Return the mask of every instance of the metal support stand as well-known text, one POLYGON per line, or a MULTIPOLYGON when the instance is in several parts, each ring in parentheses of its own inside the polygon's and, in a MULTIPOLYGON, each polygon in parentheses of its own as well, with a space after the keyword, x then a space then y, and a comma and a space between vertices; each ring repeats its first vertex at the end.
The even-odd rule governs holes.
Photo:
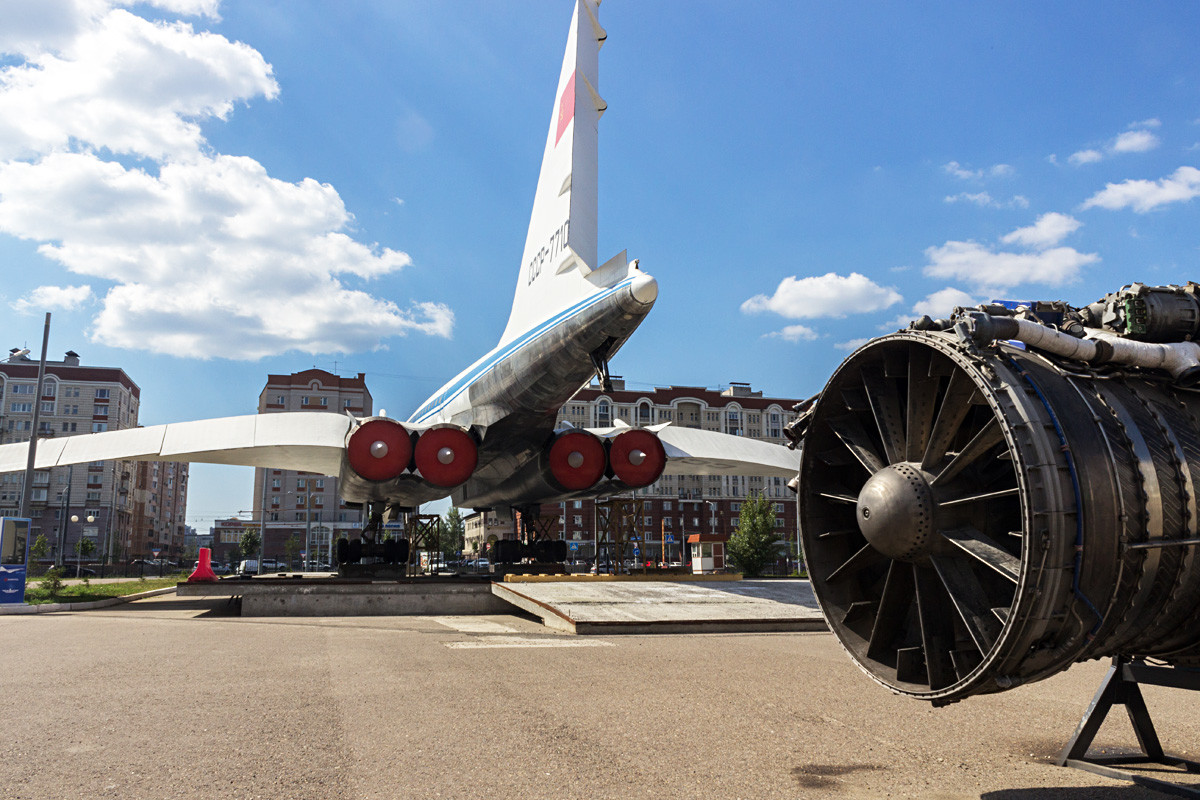
POLYGON ((408 562, 408 572, 410 576, 420 575, 422 571, 419 553, 422 548, 426 550, 435 565, 432 570, 433 574, 438 574, 436 565, 440 563, 441 556, 440 547, 442 520, 439 515, 425 515, 414 513, 411 514, 405 527, 410 542, 408 562))
POLYGON ((601 548, 609 549, 609 562, 613 574, 619 574, 622 569, 626 544, 639 539, 640 524, 643 513, 644 502, 638 498, 623 498, 616 497, 596 502, 598 537, 596 558, 598 572, 599 570, 601 548))
POLYGON ((1184 797, 1200 798, 1200 787, 1187 786, 1118 769, 1110 765, 1149 764, 1170 767, 1182 767, 1185 771, 1179 774, 1200 773, 1200 763, 1165 754, 1160 743, 1139 686, 1145 684, 1200 691, 1200 671, 1149 665, 1144 660, 1115 656, 1112 664, 1074 734, 1059 756, 1057 765, 1077 768, 1115 779, 1124 780, 1158 791, 1184 797), (1087 756, 1087 752, 1109 711, 1115 705, 1124 705, 1144 755, 1087 756))

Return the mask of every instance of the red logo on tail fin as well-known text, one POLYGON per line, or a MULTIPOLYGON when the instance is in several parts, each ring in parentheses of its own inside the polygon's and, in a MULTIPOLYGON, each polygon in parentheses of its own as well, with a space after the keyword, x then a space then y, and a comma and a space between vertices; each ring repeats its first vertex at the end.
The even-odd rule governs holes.
POLYGON ((573 118, 575 107, 575 72, 572 73, 559 100, 557 131, 555 142, 556 147, 567 126, 573 118))

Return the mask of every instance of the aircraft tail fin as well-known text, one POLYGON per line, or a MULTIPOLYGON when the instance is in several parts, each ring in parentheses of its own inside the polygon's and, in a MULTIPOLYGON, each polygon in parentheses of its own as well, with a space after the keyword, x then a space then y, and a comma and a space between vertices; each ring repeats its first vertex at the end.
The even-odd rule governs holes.
POLYGON ((598 93, 598 53, 607 36, 597 19, 598 0, 576 0, 558 84, 512 309, 501 343, 508 342, 529 328, 581 300, 611 282, 594 273, 597 267, 597 144, 598 120, 608 106, 598 93))

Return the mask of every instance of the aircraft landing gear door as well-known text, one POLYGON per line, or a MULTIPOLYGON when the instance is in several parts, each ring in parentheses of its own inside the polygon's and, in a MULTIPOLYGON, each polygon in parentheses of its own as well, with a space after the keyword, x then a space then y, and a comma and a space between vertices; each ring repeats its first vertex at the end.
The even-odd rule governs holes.
POLYGON ((0 517, 0 603, 24 603, 24 597, 29 546, 29 533, 31 520, 26 518, 0 517))

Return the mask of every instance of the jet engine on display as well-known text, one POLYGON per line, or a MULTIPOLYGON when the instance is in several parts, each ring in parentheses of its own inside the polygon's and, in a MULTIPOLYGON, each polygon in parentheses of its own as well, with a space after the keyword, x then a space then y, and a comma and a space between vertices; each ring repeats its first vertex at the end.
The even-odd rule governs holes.
POLYGON ((791 428, 791 436, 803 445, 798 483, 801 538, 814 590, 828 623, 852 658, 871 678, 893 691, 941 705, 1047 678, 1078 661, 1111 656, 1154 658, 1175 666, 1200 667, 1200 395, 1193 386, 1200 377, 1200 285, 1126 287, 1080 309, 1061 302, 1004 303, 957 309, 948 320, 921 318, 902 331, 870 341, 847 358, 791 428))

